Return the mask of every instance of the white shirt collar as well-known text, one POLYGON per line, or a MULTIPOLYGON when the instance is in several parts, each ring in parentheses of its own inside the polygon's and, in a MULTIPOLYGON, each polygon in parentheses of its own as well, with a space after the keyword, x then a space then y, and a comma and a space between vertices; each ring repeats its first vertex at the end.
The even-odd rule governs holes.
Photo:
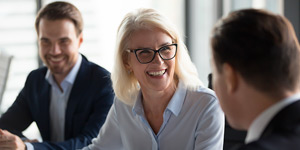
MULTIPOLYGON (((178 86, 173 96, 168 104, 168 105, 166 109, 170 110, 175 116, 179 116, 178 115, 180 112, 183 105, 186 94, 186 88, 185 90, 184 85, 181 80, 180 82, 179 80, 178 86)), ((134 105, 132 109, 134 115, 139 114, 137 115, 141 115, 145 112, 144 111, 141 98, 142 96, 141 92, 140 92, 134 105)))
POLYGON ((288 105, 296 101, 300 100, 300 93, 298 93, 282 100, 271 106, 260 114, 251 124, 246 137, 245 143, 249 143, 253 141, 256 141, 261 135, 263 131, 274 116, 281 110, 288 105))

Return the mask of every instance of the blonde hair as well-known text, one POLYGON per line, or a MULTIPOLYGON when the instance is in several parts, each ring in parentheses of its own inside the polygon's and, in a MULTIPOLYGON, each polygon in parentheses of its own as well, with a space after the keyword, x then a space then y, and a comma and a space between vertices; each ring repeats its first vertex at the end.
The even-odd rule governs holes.
POLYGON ((136 9, 138 10, 129 13, 125 16, 120 25, 118 29, 116 45, 115 62, 114 67, 112 71, 111 76, 113 84, 113 88, 118 99, 119 99, 125 103, 131 105, 133 104, 140 89, 139 84, 137 80, 132 73, 128 72, 125 66, 128 60, 129 54, 127 51, 130 40, 130 37, 133 32, 142 29, 157 28, 169 35, 172 39, 174 43, 177 43, 177 49, 175 68, 175 78, 181 80, 186 87, 191 90, 196 90, 200 86, 202 86, 202 83, 198 77, 198 73, 194 65, 191 60, 186 47, 183 41, 180 37, 179 33, 169 21, 155 10, 153 9, 136 9))

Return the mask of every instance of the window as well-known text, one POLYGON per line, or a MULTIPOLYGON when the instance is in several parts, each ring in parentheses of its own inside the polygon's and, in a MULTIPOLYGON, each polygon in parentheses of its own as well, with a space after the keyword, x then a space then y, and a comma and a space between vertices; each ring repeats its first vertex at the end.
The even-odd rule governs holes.
MULTIPOLYGON (((86 56, 90 60, 100 65, 110 71, 112 70, 113 64, 117 28, 121 22, 126 13, 138 8, 154 8, 166 15, 177 27, 184 35, 184 0, 166 0, 162 1, 158 0, 84 0, 65 0, 73 4, 82 12, 84 23, 84 27, 83 31, 84 41, 79 51, 86 56)), ((21 89, 24 85, 26 78, 30 71, 38 68, 38 60, 39 60, 37 44, 37 38, 34 26, 36 11, 37 0, 0 0, 0 17, 1 21, 0 28, 0 50, 4 50, 15 57, 12 60, 11 68, 6 90, 3 97, 3 102, 1 106, 2 110, 6 111, 9 106, 13 103, 21 89)), ((23 133, 29 138, 36 138, 39 134, 34 124, 23 133)), ((42 0, 43 6, 55 0, 42 0)))
POLYGON ((187 14, 187 24, 186 28, 187 32, 187 47, 189 48, 192 60, 195 64, 197 68, 199 73, 199 77, 206 87, 208 84, 208 75, 211 71, 210 62, 210 35, 214 25, 222 16, 226 16, 229 12, 240 9, 247 8, 257 8, 266 9, 275 13, 283 14, 283 0, 209 0, 211 1, 203 0, 187 0, 187 6, 186 10, 187 14))
MULTIPOLYGON (((118 27, 126 13, 138 8, 153 8, 161 12, 165 15, 176 24, 182 32, 184 28, 183 13, 183 0, 179 0, 175 2, 172 0, 158 1, 160 0, 111 0, 107 1, 95 0, 67 0, 72 3, 82 12, 84 23, 84 27, 83 31, 84 41, 79 51, 89 59, 89 60, 98 64, 110 71, 112 70, 114 56, 116 36, 118 27)), ((45 0, 45 5, 55 0, 45 0)))
POLYGON ((36 8, 35 0, 0 0, 0 17, 1 21, 0 28, 0 50, 2 50, 9 54, 13 55, 11 66, 5 92, 3 96, 3 102, 2 100, 1 110, 4 111, 13 103, 24 84, 27 76, 30 71, 38 67, 37 59, 38 57, 38 53, 36 43, 36 35, 34 27, 34 22, 35 18, 36 8))

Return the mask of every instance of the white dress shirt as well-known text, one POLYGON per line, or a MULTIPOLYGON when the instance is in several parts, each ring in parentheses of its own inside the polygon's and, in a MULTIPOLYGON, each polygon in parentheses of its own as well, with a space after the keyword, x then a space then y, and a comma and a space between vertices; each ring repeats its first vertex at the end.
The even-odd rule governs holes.
MULTIPOLYGON (((52 142, 61 142, 65 140, 64 138, 65 124, 65 114, 68 101, 70 93, 76 77, 81 65, 82 57, 83 56, 79 55, 76 63, 69 73, 61 83, 60 85, 63 91, 61 91, 53 77, 53 76, 49 69, 48 70, 46 74, 45 78, 49 83, 51 85, 50 96, 50 128, 51 136, 50 138, 52 142)), ((32 144, 31 143, 25 142, 27 149, 28 150, 34 150, 34 148, 32 144)))
POLYGON ((278 102, 270 107, 264 111, 254 120, 250 126, 249 130, 248 130, 246 138, 245 143, 249 143, 258 140, 261 135, 263 131, 266 127, 267 125, 276 114, 285 107, 292 103, 297 101, 300 100, 300 93, 294 95, 284 99, 278 102))
POLYGON ((107 118, 99 133, 97 138, 94 138, 89 146, 84 148, 84 150, 103 150, 167 150, 219 150, 223 149, 224 116, 214 92, 206 88, 201 87, 196 91, 191 91, 186 89, 180 81, 177 89, 169 103, 163 114, 163 122, 158 133, 155 134, 149 124, 145 116, 142 103, 141 92, 138 97, 133 107, 125 104, 116 98, 114 103, 110 110, 107 118))

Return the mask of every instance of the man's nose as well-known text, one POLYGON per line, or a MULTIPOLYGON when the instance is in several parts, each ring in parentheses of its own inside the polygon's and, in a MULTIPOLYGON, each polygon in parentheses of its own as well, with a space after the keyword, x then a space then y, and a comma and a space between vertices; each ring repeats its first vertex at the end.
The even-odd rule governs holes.
POLYGON ((56 43, 54 44, 53 45, 50 52, 51 54, 56 55, 61 53, 61 50, 59 44, 56 43))

